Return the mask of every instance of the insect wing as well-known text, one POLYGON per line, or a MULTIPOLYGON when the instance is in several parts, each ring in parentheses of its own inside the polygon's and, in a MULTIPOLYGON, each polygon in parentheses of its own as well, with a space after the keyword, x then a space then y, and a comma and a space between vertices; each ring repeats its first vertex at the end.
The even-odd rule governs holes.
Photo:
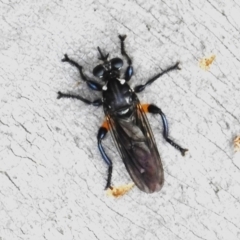
POLYGON ((135 105, 133 109, 133 113, 130 118, 124 119, 120 119, 116 117, 108 117, 108 123, 109 123, 112 135, 119 152, 130 175, 132 179, 138 187, 140 189, 145 192, 150 193, 158 191, 161 189, 164 181, 163 169, 159 154, 156 145, 154 137, 145 114, 138 100, 137 100, 135 105))

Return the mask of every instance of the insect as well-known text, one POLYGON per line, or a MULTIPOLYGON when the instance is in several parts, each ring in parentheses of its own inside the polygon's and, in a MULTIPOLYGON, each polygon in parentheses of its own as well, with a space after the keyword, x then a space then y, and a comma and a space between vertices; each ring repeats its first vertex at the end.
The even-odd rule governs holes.
POLYGON ((133 75, 133 70, 132 61, 125 49, 125 42, 126 35, 119 35, 121 51, 122 56, 126 59, 128 65, 122 79, 120 71, 123 65, 123 60, 117 57, 108 60, 109 54, 104 55, 98 46, 98 51, 100 55, 99 59, 102 63, 93 68, 93 74, 94 76, 102 80, 102 84, 92 79, 89 79, 83 72, 83 68, 78 63, 70 59, 66 53, 61 61, 69 63, 77 68, 83 81, 85 81, 89 88, 102 93, 102 97, 93 101, 87 99, 81 96, 67 93, 58 92, 58 99, 63 98, 71 98, 80 100, 89 105, 98 106, 102 105, 105 115, 105 120, 99 130, 97 135, 98 147, 102 157, 108 166, 108 172, 106 188, 111 188, 111 183, 113 164, 103 148, 102 141, 105 137, 109 129, 115 142, 117 148, 129 174, 136 185, 139 189, 147 193, 152 193, 158 191, 162 188, 164 181, 164 173, 160 157, 154 137, 145 113, 160 114, 163 125, 163 137, 184 156, 187 149, 183 148, 168 137, 168 123, 166 117, 159 107, 153 104, 141 104, 136 93, 142 92, 144 89, 164 74, 176 69, 180 69, 178 62, 150 79, 144 85, 137 85, 133 90, 128 83, 133 75))

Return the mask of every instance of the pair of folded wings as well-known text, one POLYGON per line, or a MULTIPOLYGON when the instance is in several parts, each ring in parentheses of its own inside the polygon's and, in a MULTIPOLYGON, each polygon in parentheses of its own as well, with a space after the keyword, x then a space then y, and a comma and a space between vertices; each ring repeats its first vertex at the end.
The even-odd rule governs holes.
POLYGON ((132 179, 139 189, 145 192, 150 193, 158 191, 162 188, 164 180, 163 168, 154 137, 147 118, 139 101, 137 100, 133 109, 133 113, 130 117, 125 119, 123 118, 112 117, 106 112, 107 119, 114 141, 122 159, 132 179))

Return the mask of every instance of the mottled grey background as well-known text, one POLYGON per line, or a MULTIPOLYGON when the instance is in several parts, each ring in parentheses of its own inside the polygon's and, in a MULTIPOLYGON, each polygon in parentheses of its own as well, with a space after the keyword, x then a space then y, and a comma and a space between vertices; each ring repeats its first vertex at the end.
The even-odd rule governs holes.
MULTIPOLYGON (((86 239, 110 240, 139 239, 186 240, 240 240, 240 155, 234 153, 232 142, 236 135, 240 134, 239 92, 240 88, 239 72, 240 64, 239 20, 240 6, 238 2, 233 0, 205 1, 107 1, 68 0, 56 1, 10 1, 2 0, 0 4, 0 79, 1 83, 0 94, 0 240, 39 239, 53 240, 86 239), (120 55, 118 34, 127 34, 126 48, 133 61, 135 74, 131 81, 132 86, 144 82, 149 78, 177 61, 181 61, 182 70, 165 75, 139 96, 142 102, 157 104, 168 117, 171 137, 190 151, 185 158, 162 139, 162 126, 158 117, 149 117, 158 145, 165 171, 165 185, 161 192, 149 196, 135 188, 120 199, 109 198, 104 191, 107 169, 97 149, 96 133, 104 118, 102 109, 87 106, 79 101, 65 99, 56 100, 56 92, 60 90, 74 92, 93 99, 97 97, 97 93, 92 93, 79 78, 78 72, 68 64, 60 62, 65 52, 85 67, 86 75, 91 76, 92 67, 98 64, 96 47, 99 46, 114 57, 120 55), (208 71, 203 70, 198 66, 199 59, 215 53, 216 59, 208 71)), ((129 183, 130 179, 109 135, 104 144, 114 163, 113 184, 118 185, 129 183)))

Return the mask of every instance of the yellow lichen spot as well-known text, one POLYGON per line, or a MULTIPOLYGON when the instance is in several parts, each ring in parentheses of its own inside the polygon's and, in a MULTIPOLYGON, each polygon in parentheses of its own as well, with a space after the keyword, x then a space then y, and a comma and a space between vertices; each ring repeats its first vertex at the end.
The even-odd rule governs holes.
POLYGON ((121 186, 108 188, 106 192, 108 196, 112 196, 116 198, 120 197, 124 195, 131 190, 134 185, 134 183, 128 183, 130 184, 123 185, 121 186))
POLYGON ((237 136, 234 140, 234 150, 237 151, 235 152, 240 151, 240 136, 237 136))
POLYGON ((205 57, 201 59, 200 58, 199 64, 200 68, 202 68, 204 70, 209 70, 210 66, 213 62, 215 59, 216 57, 213 53, 213 55, 206 57, 205 57))

